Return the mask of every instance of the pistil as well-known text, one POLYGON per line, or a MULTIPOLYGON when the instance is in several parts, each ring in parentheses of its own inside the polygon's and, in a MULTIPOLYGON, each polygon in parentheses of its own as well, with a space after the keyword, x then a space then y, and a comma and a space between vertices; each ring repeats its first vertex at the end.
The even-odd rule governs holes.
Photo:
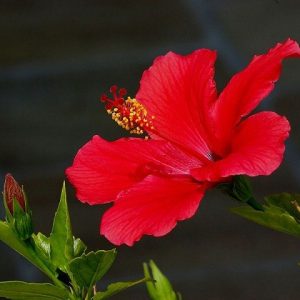
POLYGON ((105 94, 101 96, 101 101, 105 103, 105 107, 108 114, 110 114, 113 120, 120 126, 131 133, 141 135, 149 131, 154 131, 153 121, 155 117, 153 116, 149 117, 146 108, 134 98, 128 97, 125 99, 124 97, 127 93, 126 89, 122 88, 118 90, 118 87, 114 85, 109 89, 114 99, 111 99, 105 94))

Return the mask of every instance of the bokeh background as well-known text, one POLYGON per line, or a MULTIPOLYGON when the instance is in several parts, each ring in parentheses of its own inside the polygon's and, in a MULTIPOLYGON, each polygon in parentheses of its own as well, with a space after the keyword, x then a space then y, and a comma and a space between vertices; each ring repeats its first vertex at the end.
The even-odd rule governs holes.
MULTIPOLYGON (((216 69, 216 80, 220 91, 233 74, 245 67, 255 53, 263 53, 277 42, 291 37, 300 41, 300 0, 256 0, 252 1, 230 0, 146 0, 142 1, 126 0, 69 0, 61 1, 21 0, 0 0, 0 178, 2 183, 6 172, 10 172, 25 186, 34 214, 34 222, 37 231, 50 232, 52 219, 57 205, 65 168, 70 165, 77 150, 96 133, 112 141, 126 134, 109 118, 97 98, 114 84, 127 88, 130 95, 135 95, 142 72, 151 65, 154 58, 171 50, 184 54, 202 47, 217 49, 219 54, 216 69)), ((176 290, 180 291, 185 299, 298 299, 300 290, 300 269, 297 263, 300 259, 300 240, 260 227, 230 213, 229 208, 237 204, 220 193, 213 191, 206 194, 197 214, 189 221, 181 222, 172 233, 162 238, 146 237, 132 248, 123 246, 118 248, 119 255, 112 269, 103 280, 103 285, 118 280, 130 280, 142 277, 142 262, 153 258, 171 280, 176 290)), ((300 192, 300 123, 299 119, 300 103, 300 62, 294 59, 285 61, 281 78, 272 94, 259 108, 273 110, 288 117, 293 127, 283 165, 271 177, 261 177, 253 180, 254 189, 259 199, 265 194, 285 191, 300 192)), ((93 249, 99 248, 108 249, 113 247, 98 234, 98 224, 105 207, 90 207, 76 201, 72 187, 68 185, 69 204, 75 235, 79 236, 93 249)), ((1 243, 0 248, 0 280, 13 280, 44 281, 45 277, 1 243)), ((127 291, 114 299, 147 299, 145 288, 141 286, 127 291)))

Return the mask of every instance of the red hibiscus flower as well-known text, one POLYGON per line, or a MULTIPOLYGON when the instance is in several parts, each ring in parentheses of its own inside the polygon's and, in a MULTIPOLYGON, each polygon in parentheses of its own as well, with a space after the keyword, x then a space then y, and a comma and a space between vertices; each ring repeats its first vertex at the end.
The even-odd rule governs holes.
POLYGON ((126 91, 122 88, 118 94, 115 86, 111 88, 113 99, 103 96, 102 101, 106 102, 106 109, 117 123, 134 134, 148 133, 149 138, 123 138, 110 143, 97 135, 79 150, 72 166, 66 170, 67 177, 76 188, 78 199, 91 205, 101 204, 113 201, 114 205, 104 213, 99 232, 116 245, 124 244, 131 245, 144 235, 163 236, 172 230, 178 221, 193 217, 206 190, 220 182, 228 181, 232 176, 239 175, 257 176, 271 174, 281 163, 285 147, 284 142, 289 134, 290 127, 286 118, 269 111, 260 112, 248 117, 251 111, 271 92, 280 74, 283 58, 300 56, 300 49, 296 42, 289 39, 285 42, 278 44, 266 54, 255 56, 248 66, 233 77, 221 93, 217 95, 214 79, 214 64, 217 52, 206 49, 197 50, 187 56, 183 56, 170 52, 164 56, 158 57, 150 68, 143 73, 136 99, 124 98, 126 91))

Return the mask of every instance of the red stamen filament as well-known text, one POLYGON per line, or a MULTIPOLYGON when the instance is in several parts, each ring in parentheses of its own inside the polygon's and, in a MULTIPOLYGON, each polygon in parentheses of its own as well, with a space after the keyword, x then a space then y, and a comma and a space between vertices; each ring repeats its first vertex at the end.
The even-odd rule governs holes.
POLYGON ((101 96, 101 101, 105 103, 105 107, 107 111, 112 117, 112 118, 118 125, 127 130, 131 133, 140 135, 145 133, 145 131, 150 131, 154 130, 154 127, 152 121, 154 118, 154 116, 148 117, 146 108, 134 98, 128 97, 125 101, 124 97, 127 93, 126 89, 122 88, 118 91, 118 87, 114 85, 109 89, 114 99, 111 99, 105 94, 101 96))

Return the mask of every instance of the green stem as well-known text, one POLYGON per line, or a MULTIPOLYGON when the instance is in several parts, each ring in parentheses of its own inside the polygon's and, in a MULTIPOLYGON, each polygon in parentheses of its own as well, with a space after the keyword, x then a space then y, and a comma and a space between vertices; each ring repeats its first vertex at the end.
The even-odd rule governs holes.
POLYGON ((31 239, 26 241, 23 241, 19 239, 14 231, 6 222, 0 221, 0 238, 4 243, 24 257, 39 269, 51 279, 55 285, 60 286, 58 287, 67 288, 61 281, 57 279, 56 275, 47 265, 37 254, 34 249, 31 239))
POLYGON ((68 274, 70 277, 72 288, 73 292, 74 292, 73 296, 75 300, 77 299, 81 300, 82 298, 81 293, 82 295, 82 290, 80 288, 77 284, 77 283, 68 267, 67 266, 66 270, 68 274), (77 298, 78 297, 80 298, 77 298))
POLYGON ((85 300, 90 300, 91 298, 93 293, 93 289, 89 288, 85 298, 85 300))
POLYGON ((264 211, 264 207, 257 201, 255 199, 250 182, 246 176, 240 175, 236 175, 238 176, 234 176, 230 182, 223 183, 218 185, 219 189, 234 199, 240 202, 245 203, 252 207, 253 209, 261 211, 264 211))
POLYGON ((247 204, 256 210, 263 211, 264 211, 264 209, 262 205, 253 198, 255 197, 253 197, 249 198, 246 202, 247 204))
POLYGON ((33 240, 31 239, 26 243, 28 243, 28 247, 27 248, 30 255, 32 259, 31 262, 37 267, 46 275, 52 280, 54 284, 60 287, 65 288, 67 287, 57 278, 56 273, 51 270, 43 260, 39 257, 34 249, 33 242, 33 240))

